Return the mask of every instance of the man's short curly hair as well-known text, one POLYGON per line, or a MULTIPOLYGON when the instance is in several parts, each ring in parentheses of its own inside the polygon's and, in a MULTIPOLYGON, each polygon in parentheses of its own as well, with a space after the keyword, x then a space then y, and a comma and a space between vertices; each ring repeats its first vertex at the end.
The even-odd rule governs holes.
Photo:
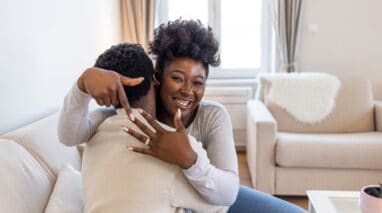
POLYGON ((138 100, 142 96, 146 95, 151 87, 151 83, 152 75, 154 71, 153 64, 151 60, 145 52, 143 48, 138 44, 121 43, 121 44, 115 45, 108 49, 98 57, 94 66, 100 68, 114 71, 124 76, 135 78, 140 77, 144 77, 144 81, 140 84, 132 87, 128 86, 124 86, 125 91, 126 95, 131 102, 138 100))
POLYGON ((202 63, 206 70, 206 74, 208 77, 208 66, 218 66, 220 63, 220 57, 218 53, 219 43, 214 36, 211 27, 204 27, 202 23, 198 20, 187 20, 177 19, 177 20, 162 24, 154 30, 154 40, 149 45, 149 53, 153 55, 156 60, 156 70, 161 78, 166 64, 170 62, 175 58, 180 57, 186 57, 191 58, 202 63))

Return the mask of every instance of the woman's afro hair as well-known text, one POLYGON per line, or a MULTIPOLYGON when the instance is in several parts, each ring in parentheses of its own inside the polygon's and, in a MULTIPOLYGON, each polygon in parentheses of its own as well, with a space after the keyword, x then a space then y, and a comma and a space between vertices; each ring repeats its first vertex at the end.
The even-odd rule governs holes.
POLYGON ((216 40, 210 27, 204 27, 202 23, 198 20, 187 20, 177 19, 177 20, 162 24, 154 30, 154 40, 149 45, 149 53, 153 55, 156 60, 156 69, 158 72, 160 78, 163 74, 164 66, 175 58, 180 57, 186 57, 191 58, 202 63, 206 70, 206 74, 208 77, 208 65, 217 66, 220 64, 220 57, 218 53, 219 46, 219 42, 216 40))

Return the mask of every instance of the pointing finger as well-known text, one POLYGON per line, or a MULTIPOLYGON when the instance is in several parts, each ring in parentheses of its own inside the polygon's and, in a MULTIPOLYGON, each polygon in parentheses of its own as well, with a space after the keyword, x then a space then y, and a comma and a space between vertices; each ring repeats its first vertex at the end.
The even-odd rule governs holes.
POLYGON ((117 90, 119 102, 121 104, 125 111, 128 116, 129 116, 131 120, 135 120, 134 119, 131 112, 130 107, 126 94, 122 85, 122 84, 119 83, 117 86, 117 90))

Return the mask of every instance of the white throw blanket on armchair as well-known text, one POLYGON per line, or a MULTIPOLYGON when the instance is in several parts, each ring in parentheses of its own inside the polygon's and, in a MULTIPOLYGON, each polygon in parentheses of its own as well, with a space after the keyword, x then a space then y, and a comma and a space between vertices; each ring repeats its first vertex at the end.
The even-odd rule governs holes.
POLYGON ((335 106, 335 99, 341 84, 338 78, 332 75, 325 73, 278 73, 274 74, 264 74, 259 76, 259 85, 256 97, 257 98, 263 101, 267 104, 270 103, 277 105, 285 110, 293 116, 298 121, 311 124, 319 122, 328 116, 335 106))

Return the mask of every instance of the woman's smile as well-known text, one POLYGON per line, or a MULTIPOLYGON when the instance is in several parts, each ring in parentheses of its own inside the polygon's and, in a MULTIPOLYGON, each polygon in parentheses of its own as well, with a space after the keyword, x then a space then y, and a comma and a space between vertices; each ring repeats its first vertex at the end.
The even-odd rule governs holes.
POLYGON ((179 98, 174 97, 173 99, 175 103, 178 107, 179 108, 182 110, 184 110, 189 109, 192 103, 192 101, 179 98))

